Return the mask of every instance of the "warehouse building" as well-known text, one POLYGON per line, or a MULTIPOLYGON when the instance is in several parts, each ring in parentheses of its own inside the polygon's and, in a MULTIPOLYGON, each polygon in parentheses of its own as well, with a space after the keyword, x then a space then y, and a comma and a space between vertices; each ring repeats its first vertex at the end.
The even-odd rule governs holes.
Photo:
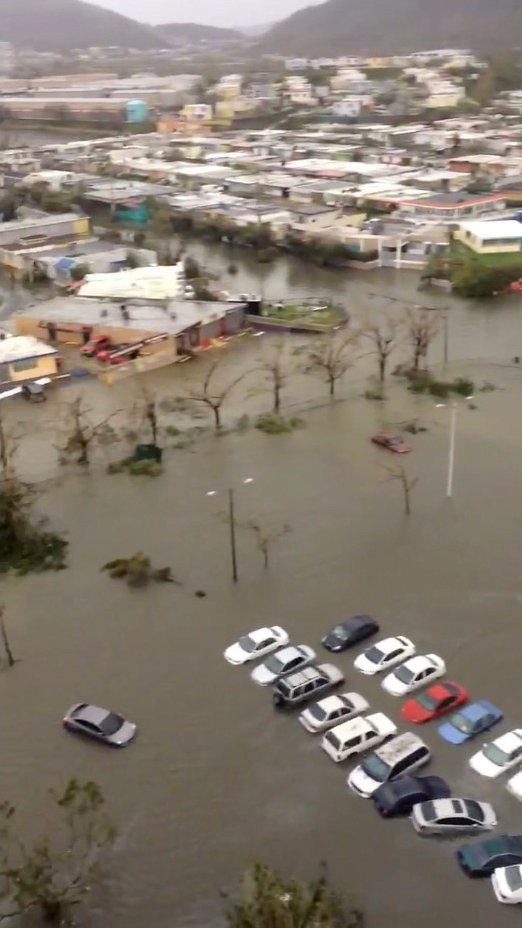
POLYGON ((147 103, 142 100, 128 100, 104 97, 86 97, 63 94, 51 96, 6 96, 0 98, 0 113, 4 118, 15 119, 58 121, 62 119, 86 122, 116 122, 128 124, 146 123, 149 118, 149 109, 147 103))

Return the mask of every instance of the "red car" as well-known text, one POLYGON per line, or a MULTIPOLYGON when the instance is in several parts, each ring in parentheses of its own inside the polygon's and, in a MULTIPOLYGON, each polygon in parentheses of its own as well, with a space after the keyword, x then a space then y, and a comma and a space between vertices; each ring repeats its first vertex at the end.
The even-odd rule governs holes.
POLYGON ((423 693, 405 702, 402 708, 401 713, 404 719, 412 723, 421 724, 441 716, 452 711, 463 704, 468 700, 468 693, 462 686, 453 682, 443 682, 435 684, 423 693))
POLYGON ((84 345, 80 349, 80 353, 85 356, 90 357, 96 356, 99 351, 108 348, 111 343, 108 336, 100 335, 92 338, 84 345))
POLYGON ((412 451, 412 447, 407 443, 401 435, 385 432, 380 432, 373 436, 371 440, 373 443, 396 453, 407 453, 412 451))

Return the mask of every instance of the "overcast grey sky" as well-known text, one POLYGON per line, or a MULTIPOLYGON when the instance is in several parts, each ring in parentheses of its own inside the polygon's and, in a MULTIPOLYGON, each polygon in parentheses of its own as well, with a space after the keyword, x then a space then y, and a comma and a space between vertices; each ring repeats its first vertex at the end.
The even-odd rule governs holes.
POLYGON ((165 22, 197 22, 207 24, 227 26, 238 26, 272 22, 289 15, 298 9, 321 2, 320 0, 254 0, 92 0, 97 4, 144 22, 158 23, 165 22))

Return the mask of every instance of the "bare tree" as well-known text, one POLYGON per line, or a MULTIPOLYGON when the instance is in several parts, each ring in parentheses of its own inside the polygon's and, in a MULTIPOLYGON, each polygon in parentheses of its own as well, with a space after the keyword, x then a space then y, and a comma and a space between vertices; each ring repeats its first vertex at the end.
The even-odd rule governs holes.
POLYGON ((401 328, 400 321, 387 315, 378 316, 380 317, 375 316, 365 325, 363 333, 368 340, 372 343, 373 348, 372 353, 376 355, 378 364, 378 376, 380 385, 383 385, 386 377, 387 367, 389 359, 393 351, 397 348, 401 332, 401 328))
POLYGON ((13 655, 7 633, 4 616, 5 608, 2 604, 0 607, 0 631, 7 660, 8 667, 11 668, 15 665, 16 661, 13 655))
POLYGON ((259 370, 264 373, 271 387, 273 399, 273 412, 279 414, 281 409, 282 401, 282 391, 287 382, 289 371, 285 355, 285 341, 280 341, 266 356, 262 361, 259 370))
POLYGON ((213 378, 220 364, 220 360, 216 360, 209 368, 203 382, 201 389, 192 391, 189 394, 193 401, 201 403, 211 410, 213 414, 216 431, 221 430, 221 410, 225 402, 234 388, 247 376, 246 372, 242 373, 222 387, 215 389, 213 385, 213 378))
POLYGON ((401 463, 393 465, 383 465, 388 474, 387 481, 398 481, 401 486, 403 491, 404 507, 405 516, 411 515, 411 495, 413 490, 418 483, 419 478, 409 476, 404 465, 401 463))
POLYGON ((334 329, 321 338, 320 342, 313 347, 309 354, 303 370, 307 373, 316 373, 324 376, 329 388, 329 393, 332 398, 335 394, 336 384, 353 364, 353 351, 360 338, 360 333, 356 331, 342 331, 334 329))
POLYGON ((412 370, 417 372, 422 361, 426 361, 430 345, 440 329, 442 314, 439 310, 431 310, 421 306, 405 308, 405 326, 412 352, 412 370))
POLYGON ((265 570, 269 569, 269 556, 272 545, 284 536, 292 531, 290 525, 285 525, 277 529, 264 527, 257 520, 250 520, 243 523, 236 523, 239 528, 250 530, 255 536, 257 548, 262 555, 265 570))
POLYGON ((66 405, 66 414, 65 421, 68 434, 61 451, 66 458, 70 455, 75 455, 77 464, 87 466, 90 462, 91 447, 95 441, 101 441, 105 438, 114 437, 113 430, 109 428, 109 423, 121 410, 116 410, 97 423, 93 422, 90 416, 91 410, 84 407, 83 400, 80 396, 66 405))

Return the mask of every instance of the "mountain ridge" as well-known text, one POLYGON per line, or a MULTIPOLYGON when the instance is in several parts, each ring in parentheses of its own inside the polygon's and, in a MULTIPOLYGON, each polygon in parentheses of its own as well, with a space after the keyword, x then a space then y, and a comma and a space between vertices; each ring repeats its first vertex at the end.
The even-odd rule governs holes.
POLYGON ((513 36, 522 36, 522 0, 437 0, 437 4, 430 0, 327 0, 317 6, 306 7, 274 25, 259 43, 260 50, 289 55, 332 56, 346 54, 383 54, 404 53, 426 48, 463 47, 479 51, 492 51, 505 50, 513 46, 513 36))
POLYGON ((1 39, 19 47, 33 48, 37 51, 69 51, 73 48, 85 48, 91 46, 118 46, 142 49, 161 47, 161 43, 153 28, 117 13, 82 0, 0 0, 1 39))
POLYGON ((157 25, 153 27, 156 32, 169 40, 182 39, 190 41, 240 39, 245 37, 240 30, 229 28, 210 26, 204 24, 189 22, 171 23, 157 25))

